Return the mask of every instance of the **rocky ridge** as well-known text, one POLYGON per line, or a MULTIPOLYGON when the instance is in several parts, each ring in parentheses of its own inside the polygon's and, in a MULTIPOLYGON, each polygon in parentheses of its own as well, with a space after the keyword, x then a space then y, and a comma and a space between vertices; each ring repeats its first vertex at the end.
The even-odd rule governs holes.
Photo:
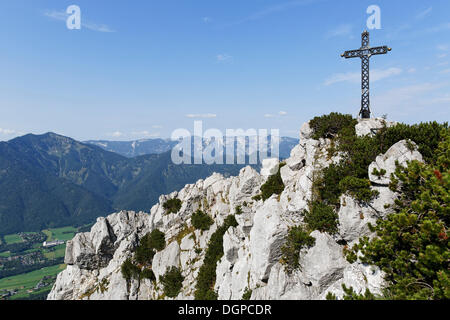
MULTIPOLYGON (((153 257, 152 269, 157 279, 171 266, 179 267, 184 277, 183 287, 176 299, 193 299, 197 277, 211 236, 230 214, 235 214, 236 208, 240 206, 242 213, 234 215, 239 226, 229 228, 223 238, 224 255, 217 264, 215 287, 219 300, 241 299, 246 290, 252 290, 251 299, 324 299, 329 291, 339 297, 343 296, 342 283, 360 293, 368 288, 373 293, 379 293, 383 285, 383 274, 378 268, 357 262, 350 264, 343 255, 344 246, 354 244, 361 236, 372 236, 367 225, 388 214, 390 209, 384 205, 393 203, 396 196, 388 187, 390 174, 395 170, 395 162, 404 165, 411 160, 422 160, 420 153, 411 148, 412 141, 401 141, 392 146, 384 155, 380 155, 369 168, 370 179, 379 196, 368 205, 363 205, 348 195, 341 195, 340 202, 338 234, 332 235, 315 231, 310 235, 316 239, 315 245, 300 255, 301 270, 288 274, 281 262, 281 248, 285 241, 289 228, 302 223, 302 215, 313 195, 312 186, 315 173, 331 164, 339 162, 340 155, 329 158, 327 150, 332 142, 327 139, 313 140, 310 126, 306 122, 300 130, 300 143, 293 150, 280 171, 285 188, 281 195, 274 195, 265 201, 253 199, 269 176, 278 170, 278 161, 265 161, 261 174, 250 167, 243 168, 237 177, 224 178, 221 174, 214 174, 206 179, 186 186, 178 192, 161 196, 157 205, 153 206, 150 213, 123 211, 98 220, 90 232, 78 234, 67 245, 65 260, 67 269, 60 273, 48 297, 49 300, 105 299, 136 300, 159 299, 164 297, 161 286, 147 279, 126 281, 121 274, 121 264, 131 256, 141 237, 156 228, 165 233, 167 246, 153 257), (195 230, 191 223, 191 216, 198 208, 207 213, 215 220, 208 231, 195 230), (162 206, 166 201, 178 197, 182 202, 182 207, 177 214, 167 214, 162 206), (387 172, 382 176, 372 175, 373 168, 387 172)), ((371 134, 382 126, 382 119, 360 120, 356 127, 357 135, 371 134)))

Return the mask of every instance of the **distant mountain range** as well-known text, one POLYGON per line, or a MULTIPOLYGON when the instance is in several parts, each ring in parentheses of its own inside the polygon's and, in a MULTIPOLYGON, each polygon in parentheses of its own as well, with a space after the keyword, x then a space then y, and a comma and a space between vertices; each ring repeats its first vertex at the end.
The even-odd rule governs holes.
MULTIPOLYGON (((207 177, 216 172, 229 176, 238 174, 243 165, 175 165, 171 160, 171 149, 176 142, 159 139, 129 142, 92 141, 85 143, 52 133, 41 135, 27 135, 5 142, 0 142, 0 234, 7 234, 25 231, 37 231, 47 228, 71 225, 77 226, 92 222, 99 216, 104 216, 121 209, 140 211, 148 211, 157 202, 160 195, 170 193, 198 180, 207 177), (144 154, 151 151, 157 154, 144 154)), ((296 139, 286 138, 280 144, 280 153, 287 156, 296 144, 296 139)))
MULTIPOLYGON (((142 139, 144 140, 124 141, 116 141, 94 140, 85 141, 84 143, 88 144, 95 145, 107 151, 113 152, 124 156, 130 158, 143 155, 164 153, 169 151, 178 144, 178 141, 167 139, 142 139)), ((279 156, 283 159, 288 158, 293 147, 299 143, 299 140, 291 137, 281 137, 279 145, 279 156)), ((211 142, 209 141, 203 140, 203 146, 206 146, 211 142)), ((247 143, 248 145, 248 138, 247 143)))
POLYGON ((41 135, 28 135, 5 142, 0 142, 0 235, 24 231, 36 231, 51 227, 70 225, 80 225, 92 222, 97 218, 121 209, 149 211, 161 194, 165 194, 181 189, 184 185, 218 172, 226 176, 238 174, 242 166, 238 165, 176 165, 171 162, 171 152, 128 158, 93 145, 83 143, 52 133, 41 135))
POLYGON ((143 140, 125 141, 117 141, 95 140, 91 140, 83 142, 87 144, 95 145, 107 151, 113 152, 129 158, 145 155, 152 154, 159 154, 167 152, 173 148, 179 142, 168 139, 141 139, 143 140))

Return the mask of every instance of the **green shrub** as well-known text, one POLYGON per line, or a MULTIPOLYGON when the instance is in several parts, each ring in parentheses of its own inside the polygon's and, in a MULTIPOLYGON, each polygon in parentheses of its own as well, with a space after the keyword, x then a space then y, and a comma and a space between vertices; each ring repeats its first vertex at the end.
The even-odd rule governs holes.
POLYGON ((337 299, 336 295, 330 292, 328 292, 326 296, 326 300, 337 300, 337 299))
POLYGON ((342 283, 343 292, 344 290, 344 295, 343 299, 346 300, 374 300, 376 299, 375 295, 372 294, 368 288, 366 290, 364 294, 357 294, 352 287, 347 288, 344 283, 343 285, 342 283))
POLYGON ((147 234, 141 238, 138 246, 135 252, 135 259, 137 263, 145 265, 151 265, 154 256, 156 252, 154 251, 162 251, 165 247, 165 237, 164 233, 157 229, 154 229, 153 231, 147 234))
POLYGON ((394 144, 402 140, 410 140, 414 142, 418 145, 418 150, 423 156, 425 161, 431 164, 437 161, 435 151, 438 147, 440 142, 444 139, 446 130, 448 132, 448 122, 441 124, 434 122, 429 122, 427 123, 423 123, 412 125, 402 124, 398 124, 380 131, 375 138, 377 145, 381 146, 380 153, 384 153, 394 144))
POLYGON ((142 265, 151 265, 153 258, 156 253, 155 251, 145 246, 138 246, 136 249, 134 259, 135 257, 136 262, 142 265))
POLYGON ((242 206, 238 205, 240 206, 236 206, 235 210, 235 214, 237 215, 241 215, 243 213, 242 208, 242 206))
POLYGON ((192 224, 196 229, 205 231, 209 229, 210 227, 214 222, 214 220, 207 214, 200 210, 197 210, 192 216, 191 218, 192 224))
POLYGON ((166 201, 163 205, 163 207, 166 211, 168 213, 176 213, 181 209, 182 203, 180 199, 176 198, 174 199, 170 199, 166 201))
POLYGON ((252 294, 252 290, 251 290, 247 287, 244 292, 242 298, 242 300, 250 300, 252 294))
POLYGON ((258 201, 262 199, 262 198, 261 194, 259 194, 254 196, 253 195, 252 200, 258 201))
POLYGON ((377 234, 372 240, 367 237, 363 238, 349 252, 346 259, 355 261, 359 257, 361 262, 378 266, 385 274, 385 279, 388 284, 384 291, 384 297, 391 299, 399 299, 403 300, 418 299, 422 300, 435 299, 450 300, 450 271, 449 267, 450 255, 449 227, 450 219, 449 195, 450 185, 450 131, 447 129, 441 133, 442 141, 429 157, 432 161, 426 165, 414 160, 406 167, 397 167, 394 181, 390 187, 400 195, 393 208, 395 212, 382 219, 378 220, 376 226, 371 229, 377 234))
POLYGON ((217 300, 217 293, 213 290, 216 278, 216 271, 217 263, 222 257, 224 253, 223 248, 223 237, 226 231, 231 227, 235 227, 238 225, 234 215, 229 215, 225 220, 224 224, 217 229, 212 235, 209 241, 203 264, 200 268, 197 280, 195 295, 195 300, 217 300))
POLYGON ((339 204, 339 198, 342 192, 339 186, 340 181, 349 175, 349 168, 341 165, 332 164, 323 170, 320 177, 316 178, 314 181, 313 189, 317 190, 317 201, 321 201, 326 204, 331 205, 337 207, 339 204))
POLYGON ((154 229, 149 235, 148 242, 149 247, 156 250, 156 251, 160 251, 164 249, 166 245, 165 238, 165 234, 159 230, 158 229, 154 229))
POLYGON ((378 170, 378 169, 374 167, 372 173, 372 175, 374 175, 380 178, 386 175, 386 173, 387 173, 385 169, 378 170))
POLYGON ((184 278, 179 268, 172 266, 172 267, 168 269, 164 275, 159 277, 159 280, 163 286, 163 291, 166 296, 171 298, 175 298, 179 293, 182 287, 182 283, 184 280, 184 278))
POLYGON ((358 121, 350 115, 346 115, 338 113, 330 113, 332 114, 316 117, 309 122, 310 126, 313 132, 313 138, 317 140, 321 138, 333 138, 344 128, 353 127, 353 130, 358 121))
POLYGON ((310 236, 301 226, 295 226, 289 230, 286 242, 281 248, 282 256, 282 261, 285 266, 287 272, 289 273, 300 268, 299 261, 300 253, 301 249, 313 246, 315 243, 315 238, 310 236))
POLYGON ((155 282, 156 278, 153 271, 149 268, 146 268, 141 271, 141 278, 144 279, 148 279, 155 282))
POLYGON ((285 186, 282 180, 280 172, 281 168, 286 164, 284 163, 280 163, 277 173, 271 176, 267 179, 266 183, 261 186, 261 196, 264 201, 271 197, 274 194, 280 195, 284 190, 285 186))
POLYGON ((128 259, 125 260, 121 267, 121 272, 125 280, 126 279, 128 281, 132 279, 133 278, 139 278, 140 274, 140 268, 133 264, 132 260, 128 258, 128 259))
POLYGON ((347 176, 339 182, 339 187, 342 193, 348 192, 353 198, 361 202, 365 202, 367 203, 371 201, 379 195, 379 192, 376 190, 371 190, 371 182, 367 179, 361 179, 351 176, 347 176))
POLYGON ((224 223, 224 227, 226 227, 226 230, 224 231, 227 231, 229 227, 237 227, 238 225, 237 221, 236 220, 234 215, 229 215, 225 218, 224 223))
POLYGON ((338 231, 338 215, 334 211, 332 207, 322 203, 318 202, 313 202, 310 211, 304 211, 304 220, 307 224, 310 230, 318 230, 322 232, 326 232, 332 235, 338 231))

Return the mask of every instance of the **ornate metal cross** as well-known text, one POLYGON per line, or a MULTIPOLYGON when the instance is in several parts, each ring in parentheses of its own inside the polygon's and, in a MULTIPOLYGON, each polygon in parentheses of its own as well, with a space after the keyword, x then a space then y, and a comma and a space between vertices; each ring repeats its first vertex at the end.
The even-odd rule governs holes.
POLYGON ((369 32, 365 30, 362 34, 362 45, 360 49, 355 50, 347 51, 340 56, 347 58, 361 58, 362 64, 362 88, 361 109, 359 114, 361 118, 366 119, 370 118, 371 114, 370 107, 370 93, 369 78, 370 74, 369 67, 369 60, 372 55, 386 54, 393 49, 386 46, 375 47, 371 48, 369 45, 369 32))

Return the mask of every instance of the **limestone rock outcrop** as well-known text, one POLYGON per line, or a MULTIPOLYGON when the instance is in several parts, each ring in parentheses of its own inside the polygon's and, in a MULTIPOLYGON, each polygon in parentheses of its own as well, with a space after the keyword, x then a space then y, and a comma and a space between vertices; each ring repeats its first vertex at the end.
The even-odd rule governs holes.
MULTIPOLYGON (((369 168, 370 180, 375 184, 371 187, 379 192, 379 196, 370 203, 362 204, 346 194, 342 195, 340 201, 338 233, 334 235, 315 231, 310 235, 316 239, 314 246, 301 252, 299 261, 301 269, 288 274, 281 260, 281 248, 285 242, 289 229, 303 222, 303 212, 313 198, 313 182, 316 173, 329 165, 340 161, 340 156, 329 157, 328 150, 332 142, 328 139, 313 140, 311 127, 306 123, 301 128, 299 145, 294 148, 280 172, 285 187, 283 192, 264 201, 255 197, 268 176, 277 172, 279 163, 273 160, 266 160, 262 174, 250 167, 243 168, 238 176, 227 178, 219 174, 215 174, 168 195, 163 195, 149 213, 124 211, 99 219, 90 232, 78 234, 67 245, 65 261, 67 268, 59 274, 48 299, 124 299, 136 300, 165 298, 158 278, 172 266, 178 267, 184 278, 181 291, 175 299, 193 299, 199 270, 203 263, 209 240, 229 215, 235 215, 237 226, 228 228, 223 237, 223 255, 217 264, 214 288, 220 299, 241 299, 244 292, 252 291, 251 299, 324 299, 329 291, 339 297, 343 296, 342 283, 360 293, 368 288, 375 293, 380 292, 383 284, 383 273, 376 268, 358 263, 350 264, 344 257, 343 249, 363 236, 371 236, 368 225, 385 216, 391 210, 384 204, 392 204, 396 196, 387 186, 390 174, 395 168, 395 162, 403 164, 410 160, 422 160, 419 152, 408 148, 411 144, 404 141, 399 142, 378 158, 369 168), (152 267, 157 282, 146 279, 126 281, 121 274, 121 264, 132 255, 141 237, 157 228, 165 234, 166 247, 154 255, 152 267), (192 225, 191 215, 199 209, 208 214, 214 222, 207 231, 196 230, 192 225), (163 206, 166 200, 177 198, 183 203, 178 213, 167 213, 163 206), (385 178, 372 175, 373 168, 386 170, 385 178)), ((373 121, 360 121, 357 126, 358 135, 371 134, 373 128, 380 128, 383 124, 379 118, 373 121)))
POLYGON ((373 163, 369 167, 369 178, 371 182, 381 185, 389 185, 390 181, 391 174, 395 172, 396 164, 403 166, 407 166, 408 161, 418 160, 417 161, 423 162, 423 158, 418 150, 418 146, 414 142, 410 141, 402 140, 391 146, 389 150, 383 155, 379 155, 373 163), (375 174, 374 172, 379 173, 375 174))

